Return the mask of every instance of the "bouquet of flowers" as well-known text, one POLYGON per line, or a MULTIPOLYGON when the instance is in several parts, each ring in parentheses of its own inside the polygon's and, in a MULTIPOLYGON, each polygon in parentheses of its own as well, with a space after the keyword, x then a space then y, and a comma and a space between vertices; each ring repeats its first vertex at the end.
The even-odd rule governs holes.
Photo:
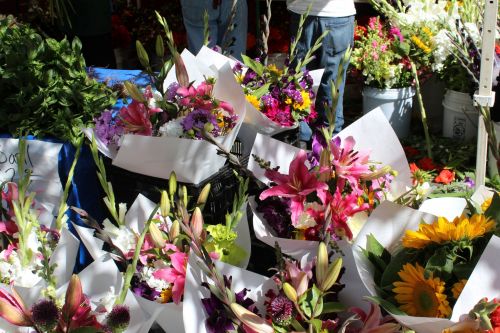
POLYGON ((92 310, 89 298, 83 293, 81 281, 78 275, 73 275, 66 289, 63 306, 58 305, 58 300, 51 298, 43 298, 38 300, 29 308, 13 287, 11 294, 3 290, 0 290, 0 301, 2 305, 0 309, 0 316, 14 326, 21 327, 31 328, 38 332, 62 333, 81 332, 83 328, 88 333, 107 332, 122 332, 126 330, 129 324, 131 315, 127 306, 121 305, 115 305, 109 312, 102 309, 98 312, 92 310))
POLYGON ((258 238, 272 246, 277 240, 285 253, 300 257, 302 251, 316 246, 314 242, 308 243, 304 240, 316 241, 324 239, 327 235, 338 240, 342 238, 352 240, 360 227, 360 223, 366 216, 380 201, 398 196, 406 191, 406 186, 410 185, 410 173, 403 150, 390 126, 381 111, 374 111, 351 125, 334 138, 327 140, 318 136, 314 141, 312 152, 308 153, 279 142, 259 136, 257 137, 252 154, 272 163, 268 165, 258 161, 250 160, 249 167, 259 179, 271 186, 260 194, 256 204, 250 201, 254 216, 254 229, 258 238), (386 143, 369 151, 363 148, 369 145, 374 137, 386 143), (374 131, 374 127, 387 129, 387 136, 382 138, 379 131, 374 131), (399 181, 393 182, 393 170, 397 171, 399 181), (277 164, 281 165, 280 172, 272 168, 277 164), (380 161, 380 165, 372 161, 374 160, 380 161), (387 151, 387 147, 391 147, 391 151, 387 151))
MULTIPOLYGON (((214 257, 235 264, 247 265, 250 249, 247 223, 239 223, 242 216, 240 207, 246 198, 245 192, 248 182, 242 182, 239 194, 234 203, 234 210, 226 215, 226 224, 210 225, 204 230, 201 215, 210 190, 210 184, 206 185, 194 203, 189 200, 185 186, 179 186, 174 172, 168 180, 168 190, 161 191, 161 203, 157 205, 140 195, 128 211, 124 205, 120 204, 117 209, 113 199, 112 189, 107 185, 102 159, 96 159, 99 170, 99 178, 103 180, 104 189, 107 196, 105 200, 114 220, 105 219, 101 226, 83 212, 79 212, 95 231, 95 235, 91 228, 77 227, 78 232, 89 250, 96 260, 109 250, 120 268, 126 266, 124 286, 132 291, 142 308, 167 331, 177 331, 182 330, 181 322, 173 320, 175 316, 181 315, 182 311, 181 303, 183 296, 187 261, 190 249, 184 240, 186 236, 181 227, 180 221, 186 220, 192 225, 196 226, 197 238, 202 239, 214 257), (242 236, 243 241, 237 241, 238 236, 242 236), (192 215, 187 211, 193 209, 192 215)), ((93 150, 94 156, 97 158, 97 148, 94 141, 93 150)), ((123 289, 119 299, 124 299, 123 289)))
POLYGON ((309 123, 314 120, 317 116, 314 105, 314 94, 312 90, 313 80, 307 71, 295 73, 291 70, 280 70, 273 64, 265 65, 256 60, 244 57, 244 66, 238 63, 233 69, 238 81, 242 86, 247 100, 253 107, 278 126, 285 128, 296 126, 297 122, 303 120, 309 123))
POLYGON ((137 45, 139 58, 150 76, 155 89, 147 87, 142 91, 132 83, 126 82, 125 87, 132 100, 117 113, 112 111, 105 111, 95 121, 95 132, 101 152, 113 159, 113 164, 128 170, 147 175, 166 179, 172 171, 176 172, 180 181, 197 184, 214 174, 223 166, 225 159, 216 153, 217 148, 211 141, 230 151, 244 117, 244 96, 235 80, 229 65, 214 70, 205 66, 194 56, 186 50, 179 54, 176 50, 172 34, 164 18, 157 16, 166 32, 168 46, 172 54, 172 60, 164 60, 165 47, 162 39, 159 35, 156 50, 163 64, 160 73, 153 71, 149 62, 149 57, 139 41, 137 45))
POLYGON ((395 26, 388 28, 383 25, 379 17, 371 17, 367 26, 363 26, 357 25, 355 31, 355 39, 354 48, 352 52, 351 61, 354 67, 354 71, 362 76, 366 85, 382 89, 399 88, 411 86, 413 83, 413 76, 410 61, 407 55, 402 51, 407 44, 400 30, 395 26))
MULTIPOLYGON (((23 138, 19 142, 18 168, 17 173, 19 177, 18 182, 3 182, 2 187, 0 213, 2 221, 0 225, 0 235, 2 242, 0 257, 0 282, 22 288, 33 288, 53 296, 56 288, 68 281, 72 273, 76 258, 79 242, 68 230, 66 224, 67 217, 65 214, 68 208, 66 202, 68 191, 62 196, 57 218, 54 220, 51 209, 35 199, 35 193, 31 193, 27 190, 30 183, 30 169, 25 172, 27 153, 27 143, 23 138)), ((71 177, 68 177, 67 188, 71 183, 71 177)), ((75 158, 73 166, 77 163, 75 158)))
POLYGON ((454 323, 449 321, 430 318, 450 318, 456 321, 464 311, 464 304, 478 301, 481 294, 490 297, 497 297, 499 290, 498 284, 488 282, 496 280, 496 274, 488 270, 500 243, 498 237, 491 236, 498 233, 498 218, 499 196, 494 194, 491 206, 470 214, 464 214, 451 220, 419 212, 387 202, 378 207, 370 217, 355 243, 361 248, 355 250, 355 257, 359 272, 366 287, 379 303, 395 316, 397 320, 418 332, 438 332, 454 323), (440 328, 432 326, 439 322, 440 328))

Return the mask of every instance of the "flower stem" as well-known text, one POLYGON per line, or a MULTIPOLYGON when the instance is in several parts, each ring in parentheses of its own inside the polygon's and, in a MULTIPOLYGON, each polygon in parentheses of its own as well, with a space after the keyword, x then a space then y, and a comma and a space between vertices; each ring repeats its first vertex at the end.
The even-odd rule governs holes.
POLYGON ((412 72, 414 76, 415 80, 415 85, 417 97, 418 102, 421 114, 421 118, 426 142, 426 148, 428 157, 432 159, 431 142, 427 122, 427 117, 422 98, 420 86, 418 74, 416 67, 413 61, 411 61, 412 72))
POLYGON ((150 225, 156 213, 159 208, 159 204, 157 204, 150 215, 149 218, 145 224, 144 228, 140 235, 136 245, 133 258, 132 263, 128 265, 127 269, 125 274, 124 281, 120 295, 115 304, 123 304, 130 286, 133 275, 135 273, 142 246, 143 244, 150 225))

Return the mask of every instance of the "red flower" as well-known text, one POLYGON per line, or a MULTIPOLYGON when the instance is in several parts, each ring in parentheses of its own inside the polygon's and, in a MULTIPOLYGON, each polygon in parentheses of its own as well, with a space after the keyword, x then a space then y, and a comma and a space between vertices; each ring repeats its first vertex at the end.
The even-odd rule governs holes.
POLYGON ((496 44, 498 45, 495 45, 495 53, 499 55, 500 55, 500 45, 496 44))
POLYGON ((402 149, 404 149, 405 155, 409 158, 415 157, 416 156, 420 154, 419 150, 418 150, 415 148, 410 146, 406 146, 402 149))
POLYGON ((452 171, 448 169, 443 169, 435 179, 434 181, 437 183, 449 184, 450 183, 454 180, 455 180, 455 173, 452 171))
POLYGON ((414 163, 410 163, 409 165, 411 173, 413 174, 419 170, 420 170, 416 164, 414 163))
MULTIPOLYGON (((493 329, 492 333, 500 333, 500 306, 496 306, 498 307, 489 315, 493 329)), ((500 299, 494 299, 494 302, 498 304, 500 303, 500 299)))
POLYGON ((361 39, 362 36, 366 35, 367 30, 365 26, 359 25, 357 25, 355 29, 354 36, 354 40, 358 40, 361 39))
POLYGON ((436 164, 434 162, 431 158, 427 157, 424 157, 417 161, 417 166, 426 171, 429 171, 439 169, 439 166, 436 164))

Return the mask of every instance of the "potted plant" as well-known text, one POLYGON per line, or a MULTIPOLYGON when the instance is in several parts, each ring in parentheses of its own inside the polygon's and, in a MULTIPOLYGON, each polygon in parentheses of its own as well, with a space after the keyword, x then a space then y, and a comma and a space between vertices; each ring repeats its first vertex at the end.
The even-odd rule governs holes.
POLYGON ((371 17, 366 27, 358 25, 355 31, 355 37, 354 48, 351 59, 355 72, 364 78, 363 97, 363 113, 365 114, 374 109, 380 107, 391 124, 398 136, 402 138, 408 136, 411 117, 412 101, 415 91, 412 86, 413 78, 410 60, 400 49, 403 44, 403 36, 397 27, 388 28, 383 25, 379 17, 371 17))

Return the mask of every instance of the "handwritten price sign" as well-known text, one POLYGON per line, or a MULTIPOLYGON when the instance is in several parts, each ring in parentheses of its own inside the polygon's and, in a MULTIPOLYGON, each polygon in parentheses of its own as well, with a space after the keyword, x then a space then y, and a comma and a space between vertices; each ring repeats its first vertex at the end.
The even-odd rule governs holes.
MULTIPOLYGON (((37 140, 27 140, 27 152, 23 168, 24 172, 31 169, 31 183, 30 190, 37 193, 37 200, 56 206, 62 193, 62 187, 58 173, 58 157, 62 144, 56 143, 45 142, 37 140)), ((17 139, 10 139, 0 138, 0 182, 7 181, 17 181, 19 178, 18 172, 19 150, 18 146, 19 142, 17 139)))

